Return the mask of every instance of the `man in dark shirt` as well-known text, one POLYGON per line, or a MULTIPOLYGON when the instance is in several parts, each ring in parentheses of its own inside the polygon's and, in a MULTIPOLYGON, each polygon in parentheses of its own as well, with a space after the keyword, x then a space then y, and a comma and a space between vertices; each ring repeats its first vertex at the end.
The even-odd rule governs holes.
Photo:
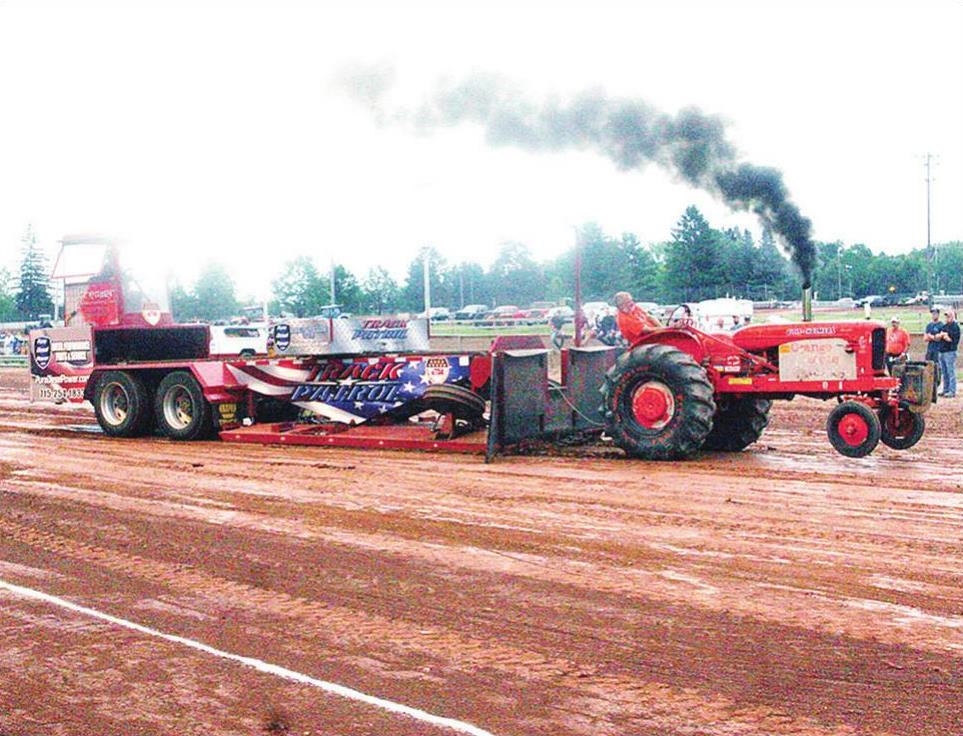
POLYGON ((940 319, 940 311, 939 307, 935 306, 930 309, 931 315, 931 322, 926 325, 924 335, 924 339, 926 343, 926 351, 925 360, 934 362, 938 364, 942 341, 937 339, 937 335, 943 330, 943 325, 940 319))
POLYGON ((937 336, 943 331, 943 324, 940 320, 940 308, 934 304, 930 309, 931 317, 931 321, 926 325, 923 336, 926 344, 926 349, 925 360, 934 363, 934 401, 940 386, 942 377, 940 356, 942 340, 937 336))
POLYGON ((958 347, 961 335, 960 327, 956 320, 955 309, 947 308, 944 312, 944 323, 942 331, 939 333, 941 350, 940 355, 941 368, 943 373, 943 391, 940 395, 946 398, 954 398, 956 393, 956 363, 958 347))

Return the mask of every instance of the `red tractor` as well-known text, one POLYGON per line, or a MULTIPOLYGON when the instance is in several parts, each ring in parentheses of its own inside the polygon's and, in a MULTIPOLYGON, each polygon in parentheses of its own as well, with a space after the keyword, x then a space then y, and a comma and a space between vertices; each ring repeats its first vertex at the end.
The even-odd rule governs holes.
POLYGON ((607 432, 629 455, 647 459, 665 460, 689 457, 701 448, 718 451, 739 451, 757 441, 768 423, 771 401, 799 396, 839 400, 826 422, 829 439, 835 450, 852 458, 870 454, 880 441, 894 449, 907 449, 918 442, 924 431, 923 414, 933 400, 933 366, 926 363, 907 363, 888 374, 885 364, 885 328, 877 322, 860 322, 772 324, 746 327, 731 333, 710 334, 695 328, 689 319, 675 319, 666 327, 644 335, 614 362, 604 381, 602 410, 607 432))

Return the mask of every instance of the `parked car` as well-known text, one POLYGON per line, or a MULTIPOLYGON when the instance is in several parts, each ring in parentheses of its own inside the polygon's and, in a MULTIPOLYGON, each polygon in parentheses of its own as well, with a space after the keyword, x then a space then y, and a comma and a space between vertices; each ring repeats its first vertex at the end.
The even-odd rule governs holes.
MULTIPOLYGON (((429 311, 429 319, 432 321, 448 321, 451 317, 450 311, 444 307, 431 307, 429 311)), ((423 320, 426 316, 426 312, 422 312, 418 316, 423 320)))
POLYGON ((519 318, 521 311, 517 305, 500 305, 486 313, 483 320, 497 324, 504 324, 519 318))
POLYGON ((883 297, 880 306, 899 306, 906 297, 906 294, 888 294, 883 297))
POLYGON ((463 307, 455 312, 454 319, 459 320, 475 320, 480 319, 486 314, 489 309, 488 305, 480 304, 470 304, 463 307))
POLYGON ((335 304, 321 306, 318 314, 313 316, 317 318, 325 319, 342 318, 346 319, 351 317, 351 314, 343 311, 342 306, 343 305, 335 304))
POLYGON ((525 310, 524 317, 527 325, 543 324, 548 322, 548 314, 550 310, 549 308, 540 308, 536 307, 525 310))
POLYGON ((265 325, 213 325, 209 327, 211 336, 210 345, 210 355, 251 357, 267 353, 267 347, 268 331, 265 325))
POLYGON ((883 298, 881 295, 867 295, 855 301, 855 306, 859 308, 865 307, 868 303, 871 306, 881 306, 883 298))
POLYGON ((908 306, 925 305, 929 304, 930 300, 929 294, 925 292, 923 292, 913 295, 907 295, 898 303, 902 306, 908 306))

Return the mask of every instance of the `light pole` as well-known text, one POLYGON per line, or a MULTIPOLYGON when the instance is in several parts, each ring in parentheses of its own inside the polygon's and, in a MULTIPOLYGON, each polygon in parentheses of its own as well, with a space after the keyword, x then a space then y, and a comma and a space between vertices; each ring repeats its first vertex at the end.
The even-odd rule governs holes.
POLYGON ((842 279, 841 272, 842 274, 841 263, 841 243, 837 243, 837 299, 841 298, 842 294, 842 279))
POLYGON ((334 259, 332 257, 331 261, 329 278, 330 290, 330 303, 333 305, 337 303, 336 296, 336 267, 334 259))
POLYGON ((423 257, 423 282, 425 313, 425 317, 430 320, 431 299, 430 288, 430 266, 428 249, 426 247, 423 257))

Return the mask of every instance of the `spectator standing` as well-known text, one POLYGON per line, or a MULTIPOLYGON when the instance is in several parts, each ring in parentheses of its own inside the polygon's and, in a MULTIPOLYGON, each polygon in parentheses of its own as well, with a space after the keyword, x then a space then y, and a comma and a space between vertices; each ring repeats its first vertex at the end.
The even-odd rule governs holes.
POLYGON ((931 320, 926 326, 924 334, 924 339, 926 343, 926 351, 925 360, 939 364, 939 358, 942 340, 937 337, 943 330, 943 324, 940 320, 940 308, 935 306, 930 309, 931 315, 931 320))
POLYGON ((894 363, 904 360, 910 344, 910 337, 908 332, 901 327, 899 316, 894 316, 891 321, 891 326, 886 332, 886 348, 885 346, 887 368, 891 371, 894 363))
POLYGON ((943 392, 939 395, 947 398, 954 398, 956 393, 956 362, 961 333, 959 324, 956 320, 955 310, 949 308, 944 311, 944 322, 942 331, 939 333, 941 350, 940 356, 941 368, 943 375, 943 392))
POLYGON ((924 340, 926 343, 926 349, 925 360, 933 363, 935 367, 934 372, 934 396, 939 389, 941 381, 941 364, 940 357, 942 341, 937 336, 943 331, 943 324, 940 320, 940 308, 934 305, 930 307, 931 321, 926 325, 924 333, 924 340))
POLYGON ((564 328, 565 320, 563 316, 556 311, 549 320, 552 330, 552 343, 557 349, 561 350, 564 345, 565 337, 563 330, 564 328))

